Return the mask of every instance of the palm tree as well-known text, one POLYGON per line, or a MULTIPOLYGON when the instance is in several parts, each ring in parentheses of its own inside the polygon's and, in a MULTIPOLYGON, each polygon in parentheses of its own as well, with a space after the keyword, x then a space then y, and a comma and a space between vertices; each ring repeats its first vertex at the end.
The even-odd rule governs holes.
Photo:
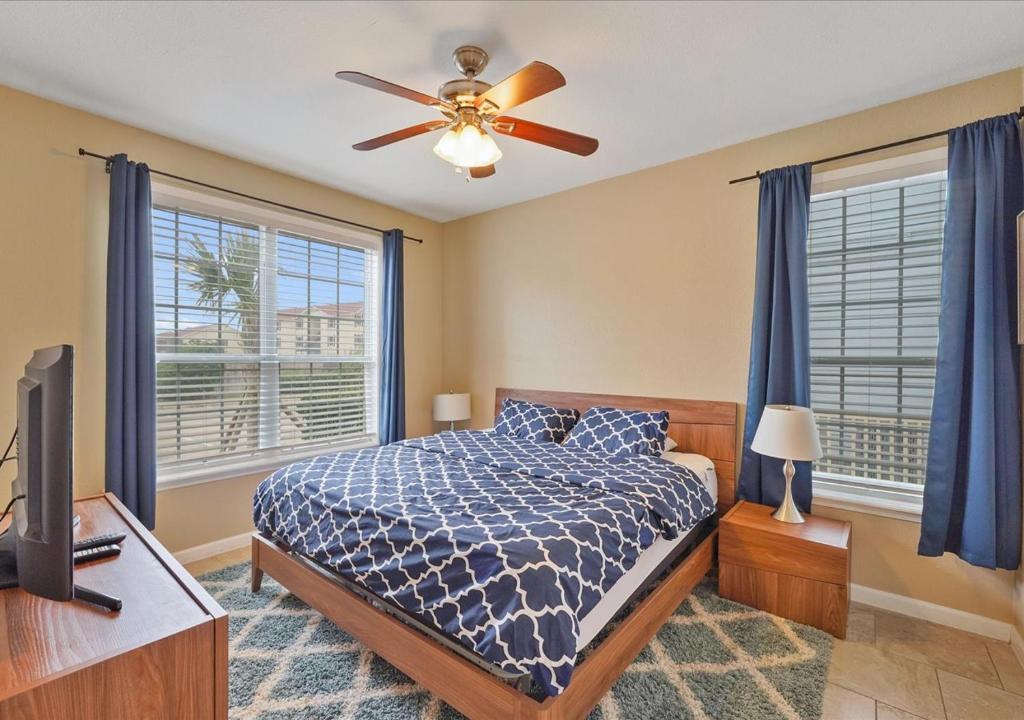
MULTIPOLYGON (((196 277, 187 286, 198 294, 196 305, 217 309, 237 318, 243 351, 249 354, 257 354, 260 348, 260 315, 258 262, 260 249, 258 237, 242 234, 228 233, 223 236, 219 252, 215 253, 195 234, 188 242, 191 253, 182 260, 182 267, 196 277)), ((249 415, 256 412, 256 405, 248 402, 256 387, 245 382, 243 394, 235 407, 233 416, 221 436, 221 449, 226 452, 236 446, 249 415)))
POLYGON ((259 353, 259 295, 258 280, 259 238, 244 234, 228 233, 223 236, 220 252, 216 254, 195 234, 188 242, 192 253, 182 261, 183 267, 197 277, 189 283, 189 288, 198 293, 197 305, 225 311, 238 319, 242 345, 246 353, 259 353))

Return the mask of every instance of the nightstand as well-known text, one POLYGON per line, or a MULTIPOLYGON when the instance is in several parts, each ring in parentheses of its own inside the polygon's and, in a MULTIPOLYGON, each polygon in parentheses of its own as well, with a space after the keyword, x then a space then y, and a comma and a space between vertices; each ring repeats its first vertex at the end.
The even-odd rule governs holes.
POLYGON ((792 524, 776 521, 771 516, 775 508, 741 500, 721 520, 719 534, 719 592, 722 597, 824 630, 839 638, 845 638, 849 598, 851 523, 806 514, 804 524, 792 524))

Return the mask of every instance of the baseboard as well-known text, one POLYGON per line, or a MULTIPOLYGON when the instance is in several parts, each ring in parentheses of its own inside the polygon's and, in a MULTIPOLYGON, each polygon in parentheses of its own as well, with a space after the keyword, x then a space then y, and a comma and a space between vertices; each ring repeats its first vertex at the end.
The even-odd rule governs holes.
POLYGON ((248 546, 251 541, 251 533, 245 533, 189 548, 173 553, 174 557, 183 565, 248 546))
POLYGON ((1006 642, 1010 641, 1015 628, 1009 623, 925 601, 856 584, 850 584, 850 597, 852 601, 873 607, 929 621, 1006 642))
POLYGON ((1010 644, 1019 662, 1024 666, 1024 637, 1016 626, 1011 626, 1011 637, 1010 644))

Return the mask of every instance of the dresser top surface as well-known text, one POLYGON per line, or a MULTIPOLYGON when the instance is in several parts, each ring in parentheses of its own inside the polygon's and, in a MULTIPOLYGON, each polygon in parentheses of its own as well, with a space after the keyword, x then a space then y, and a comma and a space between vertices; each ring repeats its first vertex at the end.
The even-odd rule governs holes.
POLYGON ((79 601, 58 602, 36 597, 18 589, 0 590, 0 701, 48 680, 212 620, 224 612, 136 519, 111 495, 75 501, 74 510, 82 519, 74 534, 75 540, 111 532, 125 532, 121 555, 75 567, 74 582, 86 588, 118 597, 123 600, 123 609, 116 614, 79 601))

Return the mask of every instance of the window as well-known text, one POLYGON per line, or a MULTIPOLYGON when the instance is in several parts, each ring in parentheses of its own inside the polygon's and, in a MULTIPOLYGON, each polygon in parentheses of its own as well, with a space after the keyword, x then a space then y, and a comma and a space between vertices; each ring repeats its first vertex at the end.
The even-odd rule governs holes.
POLYGON ((930 412, 935 375, 946 176, 942 170, 813 195, 811 205, 808 256, 811 346, 811 401, 819 426, 824 457, 815 464, 816 482, 858 488, 867 496, 912 498, 919 504, 925 476, 930 412))
POLYGON ((341 234, 337 228, 298 221, 293 218, 177 190, 154 191, 153 225, 157 384, 157 451, 159 480, 186 478, 213 470, 223 476, 225 468, 240 471, 283 458, 314 454, 324 446, 370 444, 376 441, 377 313, 377 266, 379 249, 375 238, 341 234), (340 328, 328 343, 322 341, 319 328, 324 319, 337 321, 340 328))

